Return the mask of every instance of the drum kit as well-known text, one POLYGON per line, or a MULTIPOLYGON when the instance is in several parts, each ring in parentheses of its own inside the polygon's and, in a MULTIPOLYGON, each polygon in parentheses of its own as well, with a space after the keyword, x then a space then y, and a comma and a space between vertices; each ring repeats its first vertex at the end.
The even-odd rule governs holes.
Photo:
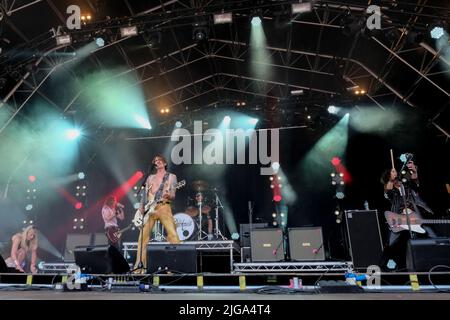
POLYGON ((202 180, 197 180, 190 184, 191 195, 186 202, 186 207, 184 211, 174 214, 174 219, 177 233, 181 241, 193 241, 212 240, 212 238, 219 240, 227 240, 222 234, 219 227, 219 209, 223 208, 222 204, 218 195, 218 189, 209 187, 208 183, 202 180))

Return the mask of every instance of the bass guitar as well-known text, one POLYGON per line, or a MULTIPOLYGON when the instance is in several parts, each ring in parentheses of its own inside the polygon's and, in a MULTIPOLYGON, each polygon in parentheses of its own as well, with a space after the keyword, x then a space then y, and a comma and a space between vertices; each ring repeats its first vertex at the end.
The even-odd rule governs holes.
MULTIPOLYGON (((411 231, 423 234, 427 232, 420 226, 423 224, 449 224, 450 220, 446 219, 422 219, 415 213, 411 210, 409 210, 409 216, 411 228, 411 231)), ((406 214, 399 214, 389 211, 385 211, 385 217, 390 228, 392 232, 396 233, 405 230, 409 230, 407 220, 406 214)))
POLYGON ((109 240, 114 244, 118 242, 122 234, 123 233, 128 230, 134 225, 132 224, 130 224, 130 225, 122 229, 120 229, 117 227, 109 227, 106 231, 106 235, 109 240))

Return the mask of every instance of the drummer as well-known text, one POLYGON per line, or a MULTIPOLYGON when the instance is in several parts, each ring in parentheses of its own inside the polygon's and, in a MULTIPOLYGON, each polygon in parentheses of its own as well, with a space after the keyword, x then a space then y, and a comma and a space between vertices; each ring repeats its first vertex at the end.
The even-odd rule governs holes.
MULTIPOLYGON (((207 229, 208 237, 207 235, 208 240, 212 240, 213 238, 213 223, 211 215, 211 207, 208 205, 204 205, 202 208, 202 214, 207 216, 205 220, 205 216, 202 217, 202 230, 203 232, 206 228, 207 229)), ((203 194, 201 193, 197 193, 195 197, 195 199, 197 204, 200 202, 204 203, 203 194)), ((198 214, 198 210, 197 208, 197 212, 198 214)))
POLYGON ((199 210, 198 205, 201 201, 202 205, 202 210, 201 208, 202 214, 202 232, 207 232, 208 236, 207 237, 208 241, 213 239, 213 223, 211 215, 211 207, 207 203, 206 199, 202 192, 197 192, 194 199, 190 198, 191 201, 189 201, 188 208, 186 209, 186 213, 193 218, 199 221, 199 210))

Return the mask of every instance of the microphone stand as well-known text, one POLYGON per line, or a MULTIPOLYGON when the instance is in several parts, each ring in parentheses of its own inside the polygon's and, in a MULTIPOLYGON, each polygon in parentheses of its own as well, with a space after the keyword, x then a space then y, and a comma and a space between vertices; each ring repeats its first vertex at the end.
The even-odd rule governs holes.
MULTIPOLYGON (((142 225, 139 227, 140 231, 140 244, 141 252, 137 253, 139 254, 139 261, 136 267, 132 270, 130 270, 130 274, 137 270, 143 269, 144 266, 142 260, 142 253, 144 249, 143 246, 143 241, 144 241, 143 237, 143 233, 144 223, 143 225, 144 214, 142 214, 142 225)), ((139 189, 140 191, 144 190, 144 195, 141 195, 141 203, 143 203, 146 199, 146 192, 145 187, 147 180, 150 175, 153 164, 148 168, 145 178, 142 183, 139 189)))
MULTIPOLYGON (((412 229, 411 227, 410 214, 408 210, 407 202, 406 189, 405 189, 403 181, 400 181, 400 189, 399 189, 401 197, 402 197, 405 208, 406 220, 407 220, 408 230, 410 234, 411 240, 413 237, 412 229)), ((407 163, 411 160, 412 160, 412 155, 411 157, 407 157, 406 161, 404 162, 402 167, 400 171, 400 174, 403 175, 402 172, 403 172, 405 168, 407 163)), ((409 194, 409 189, 408 192, 409 194)))
POLYGON ((215 193, 215 203, 216 207, 215 209, 216 213, 215 229, 215 233, 216 239, 219 239, 219 234, 222 239, 223 240, 227 240, 223 235, 219 229, 219 208, 223 209, 223 206, 219 198, 217 193, 217 189, 214 189, 215 193))

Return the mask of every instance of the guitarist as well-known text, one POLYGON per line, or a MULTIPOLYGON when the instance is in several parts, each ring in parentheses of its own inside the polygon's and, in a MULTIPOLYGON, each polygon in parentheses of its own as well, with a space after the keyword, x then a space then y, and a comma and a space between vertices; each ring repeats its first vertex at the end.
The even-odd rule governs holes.
POLYGON ((143 267, 145 270, 147 266, 147 255, 145 249, 150 238, 150 235, 156 221, 159 220, 164 227, 167 233, 167 238, 170 243, 175 244, 181 243, 176 231, 176 227, 171 208, 171 203, 175 198, 175 189, 171 187, 177 184, 177 177, 173 174, 166 171, 167 167, 167 161, 162 155, 156 155, 152 161, 152 165, 156 172, 148 177, 145 186, 145 195, 142 200, 140 209, 141 213, 145 214, 144 209, 145 203, 146 203, 154 199, 163 199, 156 207, 155 213, 151 214, 146 224, 141 229, 138 241, 138 248, 135 266, 136 271, 145 272, 138 267, 141 262, 143 267))
MULTIPOLYGON (((102 208, 102 217, 104 221, 104 227, 106 233, 109 229, 113 229, 114 232, 119 230, 118 225, 118 220, 124 220, 124 216, 123 205, 117 202, 116 196, 108 196, 106 199, 102 208)), ((119 241, 113 242, 108 238, 108 244, 113 246, 120 250, 120 246, 119 241)))
MULTIPOLYGON (((405 211, 405 199, 407 208, 412 211, 421 219, 421 213, 433 213, 426 203, 418 196, 419 183, 417 167, 412 160, 412 154, 406 154, 406 160, 403 172, 399 177, 395 168, 385 171, 380 179, 384 186, 384 196, 391 202, 391 207, 390 211, 401 214, 405 211), (401 192, 402 183, 405 190, 405 198, 401 192)), ((406 245, 410 237, 409 231, 407 230, 395 233, 389 230, 389 240, 388 244, 385 248, 380 263, 382 269, 387 270, 386 265, 389 259, 395 260, 399 270, 406 268, 406 245), (400 251, 402 254, 395 253, 400 251)), ((427 232, 427 236, 433 238, 437 236, 429 226, 422 226, 427 232)), ((413 237, 417 234, 413 233, 413 237)))

